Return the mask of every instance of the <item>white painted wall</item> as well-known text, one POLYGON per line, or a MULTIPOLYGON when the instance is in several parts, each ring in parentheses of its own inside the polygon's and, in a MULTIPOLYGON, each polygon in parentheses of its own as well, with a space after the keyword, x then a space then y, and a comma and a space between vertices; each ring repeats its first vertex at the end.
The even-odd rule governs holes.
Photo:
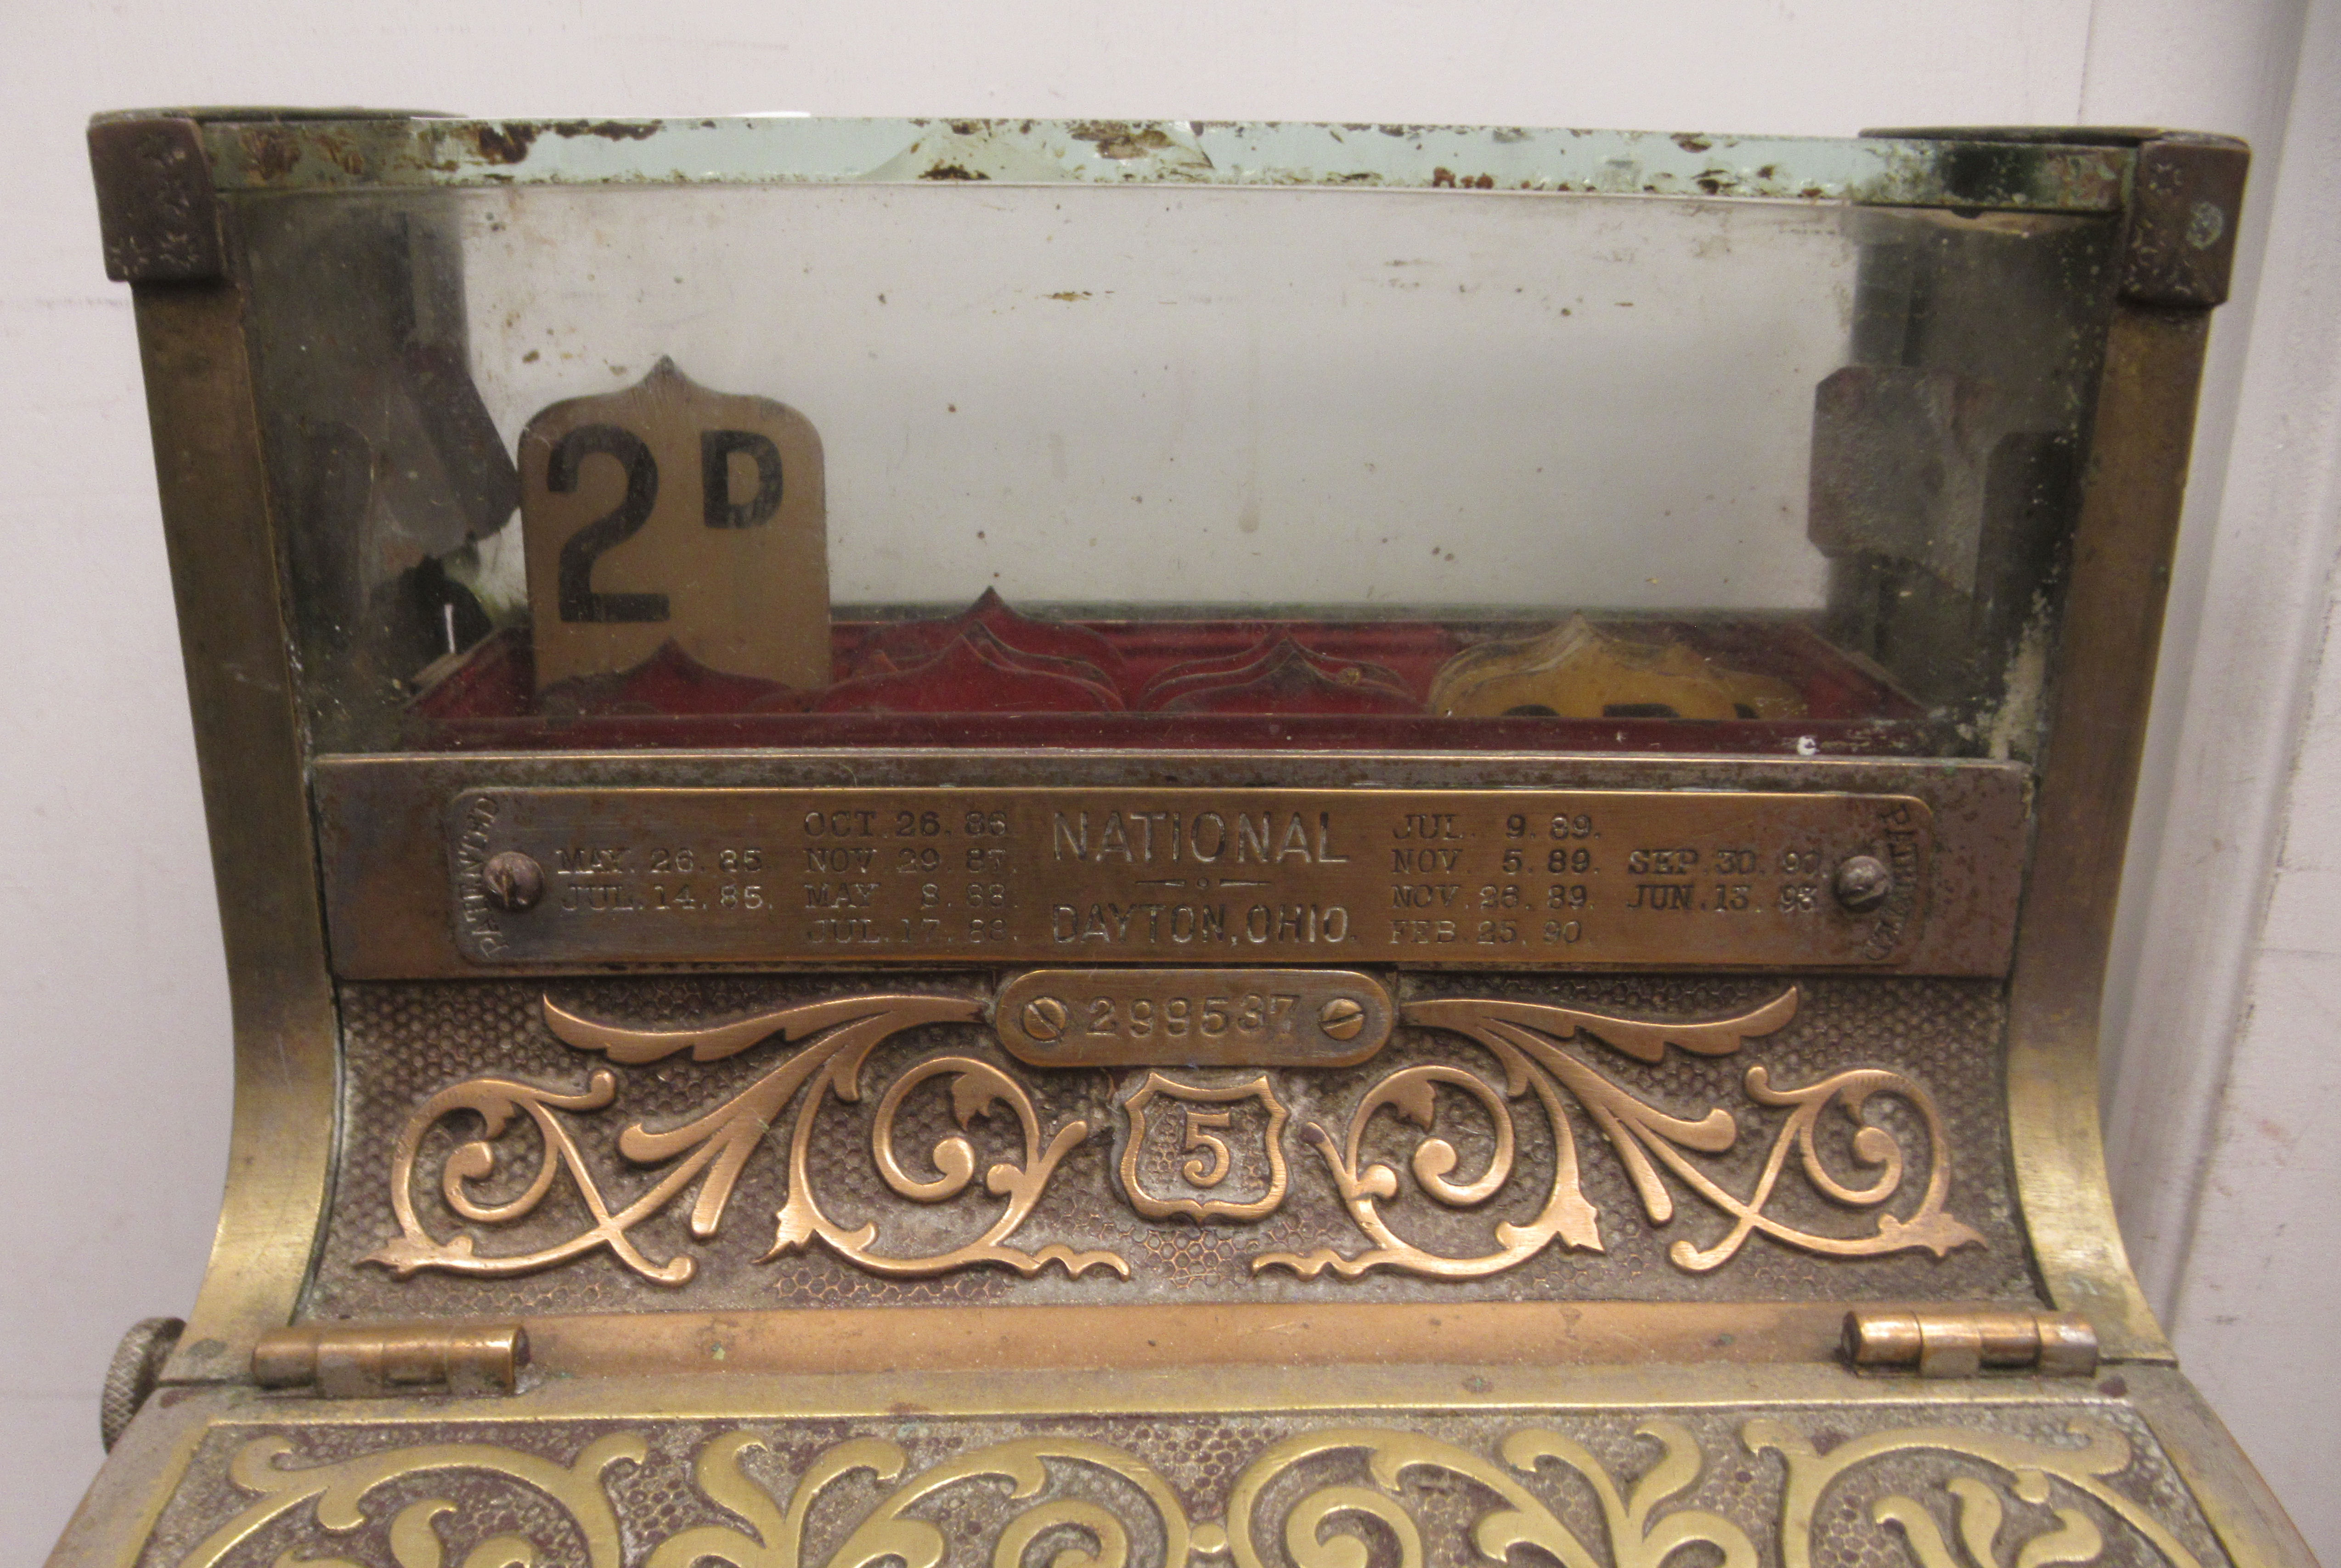
POLYGON ((2341 1558, 2341 1423, 2333 1413, 2341 1353, 2329 1328, 2341 1260, 2341 1054, 2333 1050, 2341 976, 2341 657, 2332 568, 2341 514, 2341 215, 2321 176, 2341 155, 2341 7, 2317 3, 2306 14, 2279 167, 2256 175, 2253 195, 2266 249, 2248 320, 2248 355, 2222 355, 2222 396, 2234 399, 2235 442, 2221 469, 2199 462, 2185 566, 2201 591, 2190 604, 2192 656, 2166 664, 2148 764, 2159 791, 2135 830, 2119 948, 2133 964, 2110 988, 2128 1004, 2107 1064, 2107 1134, 2117 1200, 2139 1273, 2192 1375, 2253 1454, 2327 1563, 2341 1558))
POLYGON ((315 6, 282 0, 68 6, 0 0, 0 209, 9 215, 0 275, 0 514, 11 614, 0 621, 0 977, 9 1113, 0 1184, 11 1198, 0 1328, 0 1538, 15 1562, 38 1562, 96 1463, 95 1389, 116 1333, 136 1316, 185 1311, 201 1271, 224 1162, 229 1086, 225 998, 126 296, 102 279, 81 128, 95 109, 185 102, 416 105, 483 113, 637 114, 759 110, 1372 119, 1606 125, 1839 135, 1873 124, 2155 122, 2245 134, 2260 148, 2237 292, 2217 331, 2121 946, 2111 1121, 2118 1189, 2141 1267, 2187 1360, 2324 1553, 2341 1562, 2341 1362, 2296 1350, 2341 1273, 2335 1152, 2341 1143, 2328 1005, 2341 1001, 2341 942, 2316 901, 2341 887, 2341 661, 2319 658, 2329 615, 2341 425, 2341 222, 2317 188, 2341 163, 2336 0, 1196 0, 1179 7, 703 0, 689 8, 589 0, 315 6))

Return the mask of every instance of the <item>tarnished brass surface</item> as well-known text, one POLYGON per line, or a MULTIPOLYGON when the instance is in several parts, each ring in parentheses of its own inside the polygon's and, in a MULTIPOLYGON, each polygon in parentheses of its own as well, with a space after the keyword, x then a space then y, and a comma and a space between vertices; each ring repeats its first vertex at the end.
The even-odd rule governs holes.
MULTIPOLYGON (((613 1540, 661 1568, 703 1555, 871 1562, 931 1543, 1103 1562, 1395 1558, 1410 1566, 1531 1545, 1569 1563, 1668 1563, 1680 1547, 1727 1567, 2308 1560, 2241 1456, 2178 1379, 2135 1359, 2168 1353, 2129 1276, 2104 1193, 2093 1062, 2097 997, 2175 527, 2216 245, 2175 284, 2125 274, 2131 298, 2115 315, 2051 687, 2054 718, 2015 976, 2003 994, 2027 834, 2025 769, 1978 762, 1431 755, 876 753, 311 759, 320 854, 314 860, 242 325, 250 301, 230 286, 143 285, 137 297, 158 455, 236 1003, 238 1101, 230 1186, 211 1274, 165 1385, 135 1420, 59 1551, 58 1562, 600 1560, 613 1540), (482 974, 458 946, 449 813, 465 791, 831 788, 864 795, 967 784, 1031 795, 1652 790, 1663 814, 1730 810, 1688 791, 1909 796, 1932 851, 1908 882, 1876 852, 1815 878, 1846 931, 1878 931, 1870 854, 1918 902, 1882 955, 1855 943, 1660 944, 1547 956, 1308 952, 1309 960, 1469 972, 1398 974, 1392 1036, 1356 1065, 1163 1064, 1068 1071, 1018 1059, 984 1031, 992 969, 1062 959, 963 946, 905 953, 882 983, 862 959, 749 944, 709 961, 814 973, 575 977, 602 964, 703 961, 692 952, 508 955, 549 984, 482 974), (561 1381, 499 1401, 347 1403, 188 1385, 242 1374, 254 1344, 299 1310, 480 1323, 484 1303, 543 1337, 561 1381), (1982 1363, 1987 1316, 2035 1297, 2026 1243, 2057 1304, 2087 1312, 2111 1354, 2103 1379, 1928 1384, 1749 1363, 1815 1357, 1848 1299, 1918 1316, 1953 1298, 1982 1363), (711 1366, 866 1366, 869 1380, 707 1379, 711 1366), (317 896, 326 897, 348 1053, 338 1059, 317 896), (1585 967, 1801 968, 1798 974, 1585 974, 1585 967), (1639 1355, 1630 1373, 1522 1364, 1639 1355), (1152 1369, 1114 1383, 1050 1370, 1071 1365, 1152 1369)), ((1303 816, 1261 864, 1279 904, 1345 876, 1390 897, 1395 864, 1371 874, 1303 816)), ((533 883, 517 864, 490 877, 480 900, 517 923, 560 908, 559 846, 533 883)), ((2168 211, 2135 218, 2133 261, 2169 249, 2168 211)))
POLYGON ((1247 1568, 1347 1557, 1424 1568, 1515 1558, 1656 1567, 1689 1549, 1735 1568, 1900 1561, 1986 1568, 2017 1560, 2205 1567, 2306 1561, 2237 1555, 2188 1490, 2159 1413, 2171 1403, 2079 1387, 2019 1399, 1989 1382, 1886 1385, 1821 1370, 1717 1379, 1650 1372, 1425 1369, 1401 1374, 1354 1368, 1335 1378, 1270 1373, 1146 1379, 672 1379, 573 1382, 483 1407, 387 1401, 312 1408, 215 1394, 137 1434, 169 1458, 168 1502, 153 1520, 77 1521, 81 1562, 237 1565, 292 1558, 414 1562, 557 1561, 586 1568, 724 1563, 1041 1562, 1068 1551, 1134 1567, 1227 1560, 1247 1568))
POLYGON ((1883 964, 1906 957, 1927 918, 1934 836, 1929 809, 1915 797, 1717 792, 876 788, 859 790, 472 790, 448 805, 449 909, 464 954, 483 964, 558 962, 1194 962, 1256 956, 1280 962, 1698 966, 1883 964), (519 851, 543 866, 544 895, 527 908, 504 908, 483 876, 489 859, 519 851), (1838 867, 1868 855, 1892 868, 1891 893, 1872 907, 1848 911, 1831 892, 1838 867))
MULTIPOLYGON (((333 962, 344 978, 415 979, 477 974, 482 965, 460 938, 451 879, 460 863, 475 915, 502 926, 509 917, 493 899, 485 864, 502 851, 488 832, 466 847, 449 808, 469 791, 511 798, 580 789, 647 800, 662 792, 770 794, 854 785, 858 794, 970 784, 1039 800, 1047 789, 1260 797, 1264 789, 1341 794, 1379 789, 1444 795, 1467 778, 1473 795, 1499 804, 1515 793, 1597 790, 1690 797, 1718 794, 1910 796, 1927 805, 1932 837, 1924 919, 1880 969, 1916 974, 2004 974, 2008 959, 2023 874, 2027 770, 2014 764, 1946 760, 1394 754, 1167 754, 859 751, 335 756, 312 768, 333 962)), ((965 945, 969 963, 1101 963, 1095 941, 1050 942, 1035 959, 965 945)), ((1410 964, 1463 965, 1482 963, 1474 914, 1469 942, 1414 944, 1410 964)), ((496 967, 544 972, 603 970, 612 954, 502 960, 496 967)), ((865 962, 868 944, 824 944, 808 963, 865 962)), ((1378 915, 1393 915, 1390 853, 1407 846, 1394 841, 1381 850, 1378 915)), ((1224 944, 1217 954, 1185 962, 1280 963, 1267 948, 1240 953, 1224 944)), ((1458 885, 1458 901, 1513 879, 1482 877, 1464 887, 1460 877, 1416 877, 1416 883, 1458 885)), ((938 884, 938 897, 966 898, 966 875, 965 851, 1006 846, 960 840, 959 887, 938 884)), ((1363 956, 1321 942, 1300 955, 1305 962, 1348 964, 1363 956)), ((802 904, 805 862, 796 847, 795 876, 777 886, 802 904)), ((1541 900, 1560 878, 1544 873, 1519 884, 1541 900)), ((1575 967, 1581 940, 1539 962, 1575 967)), ((1369 866, 1353 859, 1327 872, 1371 881, 1369 866)), ((1115 953, 1111 962, 1150 962, 1142 952, 1115 953)), ((871 877, 835 874, 812 881, 865 882, 871 877)), ((1310 875, 1290 856, 1284 869, 1296 879, 1310 875)), ((708 885, 693 849, 693 884, 708 885)), ((548 892, 523 920, 556 900, 548 892)), ((734 911, 732 930, 752 934, 734 911)))
POLYGON ((1994 983, 1935 979, 1443 975, 1404 978, 1392 1040, 1369 1062, 1340 1067, 1037 1067, 1004 1052, 982 1017, 993 992, 981 976, 902 974, 883 991, 851 972, 825 976, 714 975, 345 985, 347 1091, 342 1180, 306 1310, 325 1318, 905 1306, 1619 1300, 2037 1300, 2007 1198, 1996 1048, 2002 1020, 1994 983))
POLYGON ((2137 1364, 2120 1373, 2122 1391, 2149 1420, 2184 1483, 2188 1487, 2232 1559, 2238 1563, 2305 1568, 2317 1561, 2282 1505, 2231 1434, 2190 1383, 2173 1370, 2137 1364))
POLYGON ((264 1388, 304 1388, 327 1398, 354 1398, 411 1393, 443 1393, 462 1396, 512 1393, 530 1355, 526 1332, 514 1324, 304 1324, 271 1332, 254 1347, 252 1379, 264 1388))
POLYGON ((2121 306, 2114 315, 2094 430, 2090 474, 2072 547, 2070 609, 2062 629, 2050 741, 2039 785, 2037 829, 2009 994, 2009 1122, 2018 1182, 2036 1257, 2057 1305, 2089 1317, 2109 1358, 2167 1357, 2171 1351, 2128 1266, 2106 1177, 2098 1102, 2097 1037, 2102 994, 2179 514, 2209 315, 2121 306))
POLYGON ((1029 971, 1009 978, 992 1008, 992 1024, 1008 1053, 1036 1066, 1350 1066, 1370 1059, 1387 1043, 1395 1017, 1394 1003, 1380 980, 1357 971, 1301 969, 1084 969, 1029 971))
POLYGON ((137 284, 208 282, 223 276, 226 264, 216 195, 199 125, 190 118, 160 114, 92 124, 88 140, 107 275, 115 281, 137 284))
POLYGON ((2133 174, 2123 256, 2122 295, 2126 301, 2144 305, 2205 310, 2226 302, 2240 230, 2241 205, 2250 159, 2248 145, 2236 138, 2189 133, 2165 133, 2141 145, 2133 174))
POLYGON ((2097 1366, 2098 1348, 2093 1329, 2077 1314, 1986 1308, 1858 1308, 1846 1314, 1843 1345, 1848 1361, 1856 1367, 1913 1370, 1926 1377, 1966 1377, 1986 1367, 2030 1369, 2047 1376, 2087 1376, 2097 1366))
POLYGON ((209 1268, 165 1379, 240 1376, 256 1334, 290 1319, 308 1267, 330 1178, 335 1101, 335 1028, 311 824, 304 790, 267 484, 254 414, 242 299, 228 285, 141 284, 134 293, 159 489, 194 722, 235 1031, 234 1111, 227 1183, 209 1268))
POLYGON ((1265 1074, 1232 1084, 1194 1084, 1151 1072, 1121 1100, 1129 1121, 1117 1173, 1123 1197, 1140 1214, 1151 1221, 1184 1217, 1199 1221, 1248 1221, 1264 1218, 1280 1208, 1290 1185, 1282 1134, 1291 1114, 1265 1074), (1262 1121, 1257 1135, 1258 1161, 1247 1162, 1230 1149, 1238 1106, 1245 1107, 1262 1121))
POLYGON ((677 1312, 538 1315, 524 1319, 534 1366, 546 1377, 595 1377, 709 1370, 746 1373, 962 1373, 1072 1368, 1161 1373, 1175 1368, 1374 1365, 1554 1366, 1828 1363, 1840 1354, 1842 1303, 1828 1302, 1478 1302, 1437 1297, 1408 1303, 1321 1300, 1311 1303, 1168 1301, 1143 1306, 899 1306, 775 1312, 677 1312))

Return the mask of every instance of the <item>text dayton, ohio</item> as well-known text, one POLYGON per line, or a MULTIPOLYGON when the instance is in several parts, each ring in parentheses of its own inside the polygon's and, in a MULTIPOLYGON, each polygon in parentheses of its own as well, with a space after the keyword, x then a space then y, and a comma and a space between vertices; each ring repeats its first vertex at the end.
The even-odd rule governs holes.
MULTIPOLYGON (((1081 810, 1055 813, 1050 843, 1055 860, 1195 873, 1151 879, 1167 889, 1253 888, 1268 886, 1266 881, 1230 874, 1214 880, 1205 868, 1234 871, 1348 864, 1349 856, 1333 852, 1329 812, 1111 811, 1097 814, 1081 810)), ((1061 904, 1051 906, 1051 939, 1060 944, 1339 944, 1348 937, 1350 923, 1347 909, 1338 905, 1259 903, 1239 909, 1226 903, 1191 903, 1167 894, 1163 902, 1061 904)))

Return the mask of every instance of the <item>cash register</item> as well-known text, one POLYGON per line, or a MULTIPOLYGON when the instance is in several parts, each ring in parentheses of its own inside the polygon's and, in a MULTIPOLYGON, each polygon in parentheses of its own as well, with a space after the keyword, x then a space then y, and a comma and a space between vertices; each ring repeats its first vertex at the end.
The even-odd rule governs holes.
POLYGON ((1907 129, 1836 141, 1431 125, 787 118, 501 121, 345 112, 165 110, 100 116, 89 130, 108 274, 132 289, 233 987, 237 1058, 231 1178, 201 1294, 127 1336, 105 1387, 109 1458, 50 1562, 143 1568, 1963 1568, 2309 1566, 2281 1511, 2183 1375, 2123 1259, 2098 1149, 2096 1026, 2207 326, 2226 289, 2247 155, 2226 138, 2147 131, 1907 129))

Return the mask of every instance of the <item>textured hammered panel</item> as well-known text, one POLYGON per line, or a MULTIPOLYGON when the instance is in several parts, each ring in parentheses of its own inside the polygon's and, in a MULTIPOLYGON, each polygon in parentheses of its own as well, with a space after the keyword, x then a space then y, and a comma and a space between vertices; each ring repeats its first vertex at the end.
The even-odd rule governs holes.
POLYGON ((979 1015, 991 976, 890 976, 857 1021, 808 1004, 873 994, 869 975, 345 984, 345 1143, 337 1193, 308 1307, 324 1318, 949 1303, 1988 1298, 2034 1300, 2006 1176, 1997 984, 1943 979, 1461 975, 1409 978, 1391 1044, 1358 1067, 1259 1069, 1033 1068, 1008 1058, 979 1015), (788 1021, 747 1045, 710 1027, 763 1016, 788 1021), (1617 1024, 1658 1025, 1665 1042, 1637 1046, 1617 1024), (565 1042, 547 1023, 547 999, 574 1020, 565 1042), (592 1198, 621 1220, 596 1226, 592 1198))
POLYGON ((2005 1568, 2008 1563, 2223 1567, 2226 1560, 2167 1458, 2134 1412, 2107 1401, 1590 1411, 1360 1412, 795 1419, 479 1419, 287 1426, 225 1424, 207 1433, 139 1560, 144 1568, 198 1568, 320 1559, 386 1565, 533 1562, 603 1568, 692 1564, 1041 1563, 1088 1561, 1147 1568, 1231 1558, 1247 1568, 1400 1568, 1483 1563, 1811 1568, 2005 1568))

